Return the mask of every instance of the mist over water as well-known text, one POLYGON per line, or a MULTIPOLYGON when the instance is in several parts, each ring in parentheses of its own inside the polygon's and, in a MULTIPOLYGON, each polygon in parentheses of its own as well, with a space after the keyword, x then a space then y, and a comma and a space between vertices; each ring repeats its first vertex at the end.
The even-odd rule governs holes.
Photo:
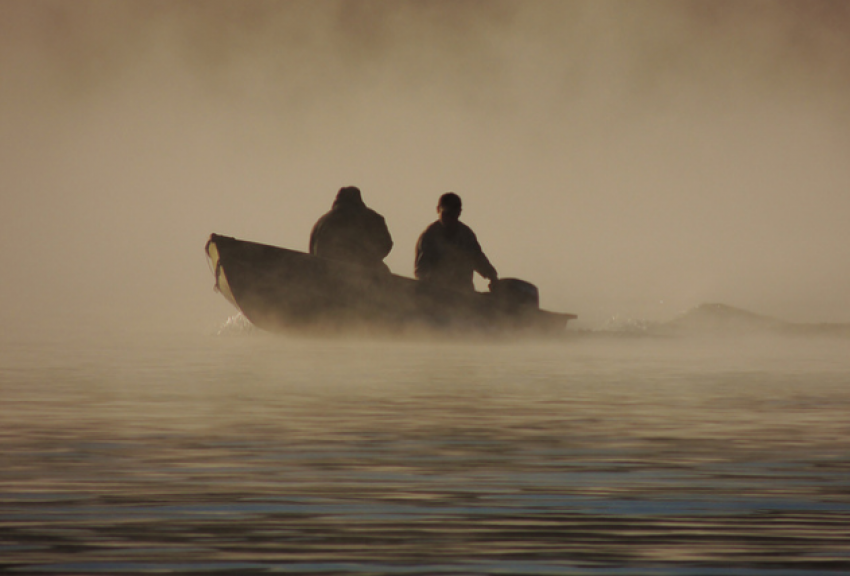
POLYGON ((677 575, 731 570, 737 573, 786 576, 848 570, 848 404, 846 340, 772 337, 667 339, 595 334, 566 341, 512 343, 366 342, 343 339, 292 339, 256 332, 215 337, 115 338, 109 347, 83 340, 73 344, 13 344, 0 347, 2 369, 0 507, 0 571, 12 573, 140 573, 497 574, 609 574, 613 571, 677 575))
POLYGON ((453 189, 465 199, 465 217, 501 274, 537 283, 544 308, 580 314, 579 326, 597 327, 613 316, 663 321, 704 302, 720 302, 793 321, 850 321, 848 254, 848 80, 850 16, 842 2, 285 2, 3 2, 0 46, 3 227, 1 265, 10 279, 1 286, 6 321, 55 323, 60 319, 125 327, 174 325, 191 331, 221 322, 229 310, 212 291, 200 248, 210 231, 305 250, 310 228, 341 185, 359 185, 367 203, 386 216, 396 243, 388 261, 394 272, 411 276, 414 240, 434 218, 438 194, 453 189))

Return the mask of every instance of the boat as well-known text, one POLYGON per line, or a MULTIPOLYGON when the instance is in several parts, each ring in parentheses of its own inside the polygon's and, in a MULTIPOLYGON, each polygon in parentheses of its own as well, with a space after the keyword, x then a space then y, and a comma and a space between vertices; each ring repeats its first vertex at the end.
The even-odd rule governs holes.
POLYGON ((551 312, 540 309, 538 291, 534 285, 519 279, 509 278, 492 283, 490 292, 457 292, 391 273, 388 268, 367 268, 356 264, 322 258, 294 250, 212 234, 206 244, 205 250, 215 282, 214 288, 258 328, 271 332, 306 332, 353 331, 395 333, 443 331, 526 334, 555 333, 564 331, 568 322, 577 315, 551 312))

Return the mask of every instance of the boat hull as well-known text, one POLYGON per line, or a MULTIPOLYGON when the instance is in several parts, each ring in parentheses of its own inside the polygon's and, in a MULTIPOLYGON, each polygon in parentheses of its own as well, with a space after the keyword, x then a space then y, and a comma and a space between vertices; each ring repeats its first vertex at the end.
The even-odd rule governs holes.
POLYGON ((392 274, 383 269, 370 269, 353 264, 320 258, 298 251, 212 234, 206 248, 218 291, 259 328, 273 332, 350 330, 392 332, 419 330, 542 332, 561 332, 574 315, 549 312, 527 305, 517 305, 488 293, 463 293, 437 288, 409 278, 392 274))

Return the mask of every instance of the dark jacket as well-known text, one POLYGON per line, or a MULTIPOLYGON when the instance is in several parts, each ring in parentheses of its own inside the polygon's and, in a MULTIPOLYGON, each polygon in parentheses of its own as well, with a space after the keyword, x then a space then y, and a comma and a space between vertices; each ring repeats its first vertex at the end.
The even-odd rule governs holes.
POLYGON ((384 267, 383 260, 391 251, 393 242, 385 221, 384 217, 366 206, 357 193, 356 197, 340 195, 334 203, 332 209, 320 218, 313 227, 310 237, 310 254, 331 259, 351 262, 370 267, 384 267))
POLYGON ((476 271, 486 278, 493 279, 497 277, 497 272, 483 252, 473 231, 463 223, 458 222, 452 233, 438 220, 430 225, 420 236, 416 245, 415 274, 417 279, 453 289, 467 291, 474 290, 473 272, 476 271))

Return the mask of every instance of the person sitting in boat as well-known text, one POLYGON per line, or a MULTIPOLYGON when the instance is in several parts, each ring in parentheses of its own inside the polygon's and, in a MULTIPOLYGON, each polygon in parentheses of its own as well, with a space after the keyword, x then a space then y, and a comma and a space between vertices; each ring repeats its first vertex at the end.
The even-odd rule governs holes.
POLYGON ((459 220, 462 209, 462 202, 457 194, 451 192, 441 195, 437 206, 438 220, 428 226, 418 239, 415 258, 415 275, 417 279, 444 287, 462 291, 474 291, 473 272, 477 272, 492 282, 498 281, 498 273, 483 252, 474 232, 459 220))
POLYGON ((340 189, 330 211, 323 215, 316 223, 311 232, 309 244, 310 254, 326 258, 350 262, 364 266, 389 270, 383 260, 393 248, 393 241, 383 216, 366 206, 362 199, 360 189, 351 185, 340 189))

